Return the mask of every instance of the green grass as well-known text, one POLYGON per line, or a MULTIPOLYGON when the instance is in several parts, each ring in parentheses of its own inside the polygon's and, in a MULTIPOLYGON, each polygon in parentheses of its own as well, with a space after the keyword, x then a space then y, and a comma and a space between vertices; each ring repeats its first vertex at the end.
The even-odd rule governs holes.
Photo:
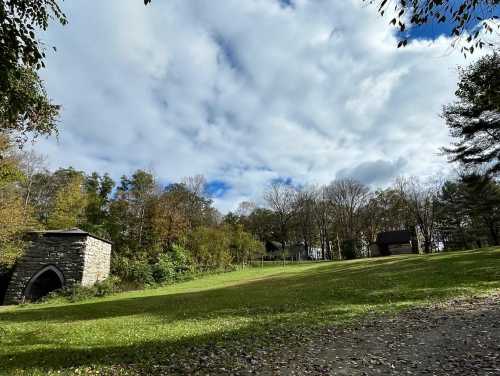
POLYGON ((173 351, 178 351, 211 341, 240 341, 250 337, 254 341, 272 341, 272 334, 284 329, 299 330, 344 323, 369 312, 394 312, 403 308, 447 299, 452 297, 486 293, 500 288, 500 248, 420 256, 415 255, 337 262, 304 264, 247 269, 229 273, 210 276, 162 288, 118 294, 114 296, 77 303, 50 303, 0 309, 0 374, 12 374, 24 372, 30 374, 46 374, 48 370, 70 371, 75 367, 105 367, 115 364, 161 362, 173 351))

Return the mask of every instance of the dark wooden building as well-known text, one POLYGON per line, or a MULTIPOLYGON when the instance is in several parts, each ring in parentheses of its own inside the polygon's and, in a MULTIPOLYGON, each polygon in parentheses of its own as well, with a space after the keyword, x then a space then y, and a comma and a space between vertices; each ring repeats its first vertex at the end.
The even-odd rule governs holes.
POLYGON ((371 253, 378 252, 379 255, 392 255, 405 254, 418 253, 418 245, 416 239, 410 231, 406 230, 401 230, 397 231, 392 231, 382 232, 377 235, 376 246, 376 251, 371 253))

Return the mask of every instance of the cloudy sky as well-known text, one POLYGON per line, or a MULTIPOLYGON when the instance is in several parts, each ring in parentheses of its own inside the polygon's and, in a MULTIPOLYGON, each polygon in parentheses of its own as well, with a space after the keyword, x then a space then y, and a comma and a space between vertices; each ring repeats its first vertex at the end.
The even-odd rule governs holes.
POLYGON ((417 36, 406 49, 397 49, 394 33, 384 18, 358 0, 212 0, 157 0, 145 8, 142 0, 64 1, 63 6, 71 22, 65 27, 53 27, 44 38, 48 46, 57 45, 57 52, 50 53, 47 70, 43 72, 50 97, 63 105, 59 139, 42 140, 36 150, 48 155, 50 167, 70 166, 87 171, 110 172, 114 179, 140 168, 151 169, 163 183, 202 173, 210 183, 208 188, 221 211, 233 209, 242 200, 259 200, 266 185, 274 179, 287 179, 294 184, 325 183, 337 177, 351 176, 374 186, 384 185, 400 174, 428 175, 449 169, 443 157, 438 155, 440 147, 449 144, 448 131, 439 116, 441 106, 452 100, 457 78, 456 66, 469 62, 451 47, 448 38, 429 31, 417 36))

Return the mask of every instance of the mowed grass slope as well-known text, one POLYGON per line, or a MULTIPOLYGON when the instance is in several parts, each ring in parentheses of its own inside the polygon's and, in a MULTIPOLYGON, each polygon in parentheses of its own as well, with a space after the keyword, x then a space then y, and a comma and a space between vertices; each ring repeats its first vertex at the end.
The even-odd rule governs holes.
POLYGON ((96 364, 104 367, 115 364, 161 362, 168 358, 173 351, 189 348, 208 341, 222 341, 229 345, 233 341, 272 341, 272 334, 284 330, 298 330, 345 322, 368 312, 391 312, 406 307, 459 296, 486 293, 500 288, 500 248, 430 255, 414 255, 349 261, 255 268, 207 277, 162 288, 119 294, 115 296, 78 303, 43 304, 0 309, 0 374, 16 373, 23 369, 28 373, 44 373, 48 370, 64 370, 96 364))

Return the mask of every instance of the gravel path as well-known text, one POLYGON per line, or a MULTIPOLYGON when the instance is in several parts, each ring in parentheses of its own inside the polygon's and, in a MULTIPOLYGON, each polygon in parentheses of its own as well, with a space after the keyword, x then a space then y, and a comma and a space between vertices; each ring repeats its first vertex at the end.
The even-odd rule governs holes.
POLYGON ((170 353, 170 360, 146 365, 123 365, 102 370, 99 374, 114 375, 312 375, 347 375, 351 376, 370 375, 458 375, 462 376, 477 375, 500 375, 500 292, 486 297, 477 297, 464 300, 455 300, 425 308, 411 309, 392 316, 369 315, 356 324, 346 327, 332 327, 312 332, 287 331, 281 334, 272 334, 265 345, 257 335, 250 344, 229 337, 224 343, 193 347, 183 354, 170 353))
POLYGON ((500 375, 500 293, 485 297, 451 301, 425 308, 407 310, 395 316, 369 316, 353 326, 345 328, 327 328, 318 332, 303 334, 290 333, 275 338, 271 346, 258 345, 250 351, 243 346, 239 349, 213 345, 205 348, 193 348, 190 359, 174 359, 170 365, 158 365, 146 373, 197 375, 422 375, 500 375))
POLYGON ((496 294, 487 298, 475 298, 463 301, 453 301, 427 308, 410 310, 391 318, 366 319, 354 327, 339 330, 329 329, 307 343, 301 350, 287 351, 282 360, 285 364, 255 370, 258 374, 281 375, 446 375, 500 375, 500 295, 496 294))

